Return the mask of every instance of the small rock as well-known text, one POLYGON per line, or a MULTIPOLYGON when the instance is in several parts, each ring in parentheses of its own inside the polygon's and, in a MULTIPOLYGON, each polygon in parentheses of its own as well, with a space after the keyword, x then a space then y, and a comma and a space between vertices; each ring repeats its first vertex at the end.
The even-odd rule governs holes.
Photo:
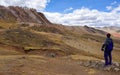
POLYGON ((83 65, 83 62, 81 61, 79 62, 78 63, 78 64, 83 65))
POLYGON ((55 53, 51 53, 50 55, 51 57, 55 57, 57 55, 55 53))
POLYGON ((115 73, 116 72, 120 71, 120 69, 118 68, 114 68, 115 73))
POLYGON ((96 61, 92 61, 91 60, 90 65, 91 68, 95 68, 99 67, 98 64, 98 62, 96 61))
POLYGON ((90 66, 90 62, 85 62, 84 65, 86 67, 90 66))
POLYGON ((118 62, 114 62, 113 64, 117 67, 119 67, 120 65, 118 62))
POLYGON ((95 62, 92 60, 90 60, 89 63, 92 64, 95 62))
POLYGON ((108 66, 104 68, 105 71, 109 71, 113 68, 110 66, 108 66))
POLYGON ((99 67, 104 67, 104 63, 100 62, 98 64, 99 67))

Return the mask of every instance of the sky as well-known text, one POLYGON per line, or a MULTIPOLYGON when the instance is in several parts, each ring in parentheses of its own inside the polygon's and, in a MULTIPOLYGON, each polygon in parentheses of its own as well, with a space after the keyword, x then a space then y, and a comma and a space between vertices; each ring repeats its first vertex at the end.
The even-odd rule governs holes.
POLYGON ((95 27, 112 26, 120 26, 120 0, 0 0, 0 5, 9 6, 20 6, 25 7, 34 8, 39 12, 40 12, 44 13, 48 20, 49 20, 54 23, 66 25, 73 26, 82 26, 86 25, 88 26, 95 27))

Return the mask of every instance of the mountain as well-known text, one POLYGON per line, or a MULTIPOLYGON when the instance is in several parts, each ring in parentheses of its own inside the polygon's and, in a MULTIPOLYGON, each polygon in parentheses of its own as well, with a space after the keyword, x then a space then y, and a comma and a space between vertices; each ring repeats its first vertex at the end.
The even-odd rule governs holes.
MULTIPOLYGON (((10 50, 8 49, 12 47, 12 51, 16 50, 18 54, 20 52, 25 53, 23 52, 30 54, 39 54, 42 50, 46 55, 46 53, 48 54, 52 52, 58 55, 59 56, 63 55, 80 54, 91 55, 96 57, 99 58, 103 54, 95 54, 99 52, 102 42, 104 41, 106 32, 102 31, 98 29, 86 26, 67 26, 56 24, 54 24, 47 20, 43 13, 39 12, 38 13, 35 9, 25 8, 26 7, 10 6, 8 7, 0 6, 0 43, 1 47, 0 47, 1 49, 10 50), (8 47, 3 47, 6 46, 8 47)), ((115 49, 118 50, 119 50, 119 44, 120 44, 118 39, 115 39, 116 44, 115 45, 115 49)), ((8 53, 9 55, 9 52, 8 53)))
MULTIPOLYGON (((104 41, 106 32, 90 27, 86 26, 67 26, 56 24, 54 24, 47 20, 43 13, 39 12, 38 13, 35 9, 25 8, 26 7, 10 6, 8 7, 0 6, 0 41, 1 49, 3 49, 8 50, 11 46, 12 48, 12 52, 13 50, 17 51, 18 54, 20 52, 25 53, 23 52, 30 54, 39 54, 42 50, 46 55, 46 53, 48 54, 52 52, 58 55, 59 56, 63 55, 80 54, 90 55, 94 56, 98 58, 102 55, 100 54, 95 54, 99 52, 102 42, 104 41), (3 47, 6 46, 8 47, 3 47)), ((119 49, 118 44, 119 46, 119 42, 116 41, 119 39, 115 39, 116 43, 116 48, 114 49, 118 50, 119 49)))
MULTIPOLYGON (((79 70, 80 72, 79 68, 83 70, 83 74, 90 75, 85 73, 88 71, 84 69, 87 69, 79 64, 82 61, 86 61, 90 60, 90 64, 92 64, 92 61, 97 60, 99 60, 102 64, 103 57, 103 53, 101 50, 102 43, 103 43, 106 37, 106 32, 99 28, 99 29, 86 26, 65 26, 60 24, 56 24, 52 23, 48 20, 47 19, 43 13, 39 12, 38 12, 34 9, 22 7, 15 6, 3 7, 5 6, 0 6, 0 62, 0 70, 0 74, 3 75, 15 74, 18 75, 26 74, 27 75, 31 74, 36 75, 42 74, 43 75, 48 75, 46 74, 55 75, 61 73, 61 75, 67 74, 69 75, 73 74, 76 75, 80 75, 79 70), (57 57, 53 59, 52 60, 53 57, 57 57), (52 67, 53 69, 50 68, 52 67)), ((112 37, 114 41, 114 42, 113 61, 115 61, 120 62, 120 43, 120 39, 118 38, 112 37)), ((102 73, 101 72, 100 70, 98 74, 102 73)), ((110 72, 110 73, 114 75, 114 74, 110 72)), ((109 72, 108 74, 105 75, 109 75, 109 72)))
POLYGON ((2 20, 8 22, 17 22, 22 23, 20 22, 25 23, 33 23, 46 24, 44 25, 48 24, 51 24, 42 13, 38 12, 34 9, 25 7, 21 7, 15 6, 16 7, 12 6, 7 7, 1 6, 0 7, 0 20, 2 20))
POLYGON ((116 26, 108 26, 110 27, 106 27, 96 28, 106 32, 111 33, 114 37, 118 37, 119 39, 120 35, 120 27, 116 26))
POLYGON ((25 7, 11 6, 8 7, 0 6, 0 21, 2 25, 0 25, 0 28, 3 28, 1 27, 6 28, 6 27, 5 27, 7 23, 7 28, 9 28, 10 25, 10 27, 14 26, 12 27, 17 26, 14 24, 18 23, 16 24, 31 24, 32 25, 36 23, 37 24, 48 25, 52 23, 46 19, 46 18, 42 13, 38 12, 34 9, 25 7))

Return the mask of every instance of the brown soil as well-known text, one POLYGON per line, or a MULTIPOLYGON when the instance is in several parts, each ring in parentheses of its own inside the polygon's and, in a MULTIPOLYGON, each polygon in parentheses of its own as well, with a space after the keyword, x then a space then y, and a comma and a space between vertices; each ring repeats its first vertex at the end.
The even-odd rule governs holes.
POLYGON ((73 60, 68 57, 58 57, 56 58, 46 57, 34 55, 11 55, 7 56, 0 56, 0 75, 119 75, 120 73, 118 72, 109 72, 98 70, 93 69, 81 66, 80 65, 80 61, 73 60))

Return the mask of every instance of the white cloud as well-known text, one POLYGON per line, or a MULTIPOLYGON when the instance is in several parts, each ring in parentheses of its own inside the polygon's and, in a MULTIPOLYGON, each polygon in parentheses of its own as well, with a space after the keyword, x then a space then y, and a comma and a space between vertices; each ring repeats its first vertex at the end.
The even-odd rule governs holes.
POLYGON ((46 7, 46 6, 48 2, 49 4, 50 0, 0 0, 0 5, 9 6, 21 6, 25 7, 34 8, 38 10, 39 11, 43 11, 46 7))
POLYGON ((63 14, 55 12, 53 13, 48 12, 44 12, 45 15, 51 22, 56 23, 62 23, 62 19, 61 19, 63 16, 63 14))
POLYGON ((112 10, 114 8, 111 6, 107 6, 107 8, 106 6, 107 10, 112 10))
POLYGON ((54 23, 58 23, 66 25, 81 25, 96 26, 120 26, 120 12, 117 12, 120 10, 120 6, 116 7, 118 8, 114 8, 111 12, 105 12, 99 11, 95 9, 91 10, 88 8, 84 8, 84 7, 80 9, 73 10, 73 11, 72 13, 64 14, 60 13, 56 13, 44 12, 44 13, 50 21, 54 23))
POLYGON ((117 1, 115 1, 110 4, 113 5, 117 4, 117 1))
POLYGON ((66 12, 73 10, 73 8, 71 7, 66 9, 63 11, 66 12))
POLYGON ((119 6, 113 9, 112 12, 117 13, 119 13, 120 11, 120 4, 119 6))
POLYGON ((116 2, 118 1, 115 1, 111 3, 110 6, 106 6, 107 10, 112 10, 112 12, 116 12, 120 11, 120 5, 116 2))

